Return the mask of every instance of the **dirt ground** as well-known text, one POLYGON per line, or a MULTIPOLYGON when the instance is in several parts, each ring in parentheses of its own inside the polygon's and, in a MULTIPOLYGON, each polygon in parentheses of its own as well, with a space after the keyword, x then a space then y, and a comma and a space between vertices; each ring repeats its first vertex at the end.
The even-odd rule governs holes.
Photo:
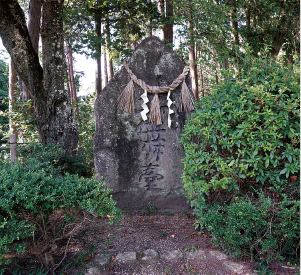
MULTIPOLYGON (((210 232, 201 232, 193 227, 194 217, 191 212, 184 212, 176 213, 169 211, 152 213, 148 212, 135 212, 125 211, 119 225, 110 226, 107 218, 91 218, 90 222, 74 237, 59 244, 59 248, 56 254, 55 262, 59 262, 67 248, 66 256, 60 267, 56 270, 55 274, 74 275, 88 274, 87 270, 92 267, 97 267, 100 272, 96 274, 164 274, 170 274, 174 275, 183 274, 199 274, 212 275, 218 274, 222 275, 231 274, 256 274, 253 267, 259 263, 253 262, 248 258, 238 261, 232 260, 243 266, 239 273, 229 272, 229 268, 221 261, 211 255, 210 251, 220 250, 212 245, 210 232), (184 252, 202 250, 206 256, 191 260, 179 259, 171 261, 167 261, 161 258, 153 264, 147 264, 136 261, 128 263, 121 263, 116 260, 116 256, 123 252, 136 252, 141 253, 147 249, 151 249, 162 252, 177 250, 184 252), (99 263, 103 259, 104 263, 99 263)), ((34 262, 33 258, 25 258, 17 264, 13 270, 6 274, 48 274, 45 270, 40 269, 38 264, 34 262)), ((282 268, 287 265, 278 261, 269 265, 273 273, 259 273, 262 274, 299 274, 299 270, 288 268, 282 268)), ((230 256, 228 261, 231 261, 230 256)))

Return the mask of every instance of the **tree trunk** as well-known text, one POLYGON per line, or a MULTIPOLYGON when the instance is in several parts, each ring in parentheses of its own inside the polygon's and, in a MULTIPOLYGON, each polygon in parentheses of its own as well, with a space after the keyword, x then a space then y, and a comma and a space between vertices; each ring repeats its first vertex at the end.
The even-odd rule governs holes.
MULTIPOLYGON (((152 21, 150 17, 148 25, 148 35, 149 37, 152 36, 152 21)), ((148 1, 148 3, 151 3, 153 1, 149 0, 148 1)))
POLYGON ((199 98, 198 83, 197 69, 195 57, 195 44, 193 36, 193 29, 190 22, 188 22, 188 26, 189 44, 189 55, 190 73, 192 85, 192 90, 196 99, 198 99, 199 98))
POLYGON ((44 76, 44 89, 47 95, 46 101, 47 103, 46 107, 47 113, 47 124, 48 130, 44 127, 41 141, 44 143, 50 142, 51 143, 63 144, 67 152, 71 153, 77 146, 79 138, 77 126, 73 114, 72 109, 69 103, 67 92, 64 89, 64 47, 63 22, 60 17, 63 10, 63 1, 44 1, 43 8, 43 26, 42 45, 43 67, 45 73, 44 76))
POLYGON ((104 53, 104 68, 105 82, 105 86, 109 85, 108 84, 108 68, 107 55, 107 51, 105 48, 104 53))
POLYGON ((29 9, 29 14, 28 29, 32 44, 36 53, 38 53, 39 44, 39 40, 41 12, 41 0, 30 0, 29 9))
POLYGON ((173 25, 172 21, 173 13, 173 6, 171 1, 169 0, 160 0, 158 1, 159 9, 160 13, 163 20, 165 22, 163 26, 163 33, 164 43, 169 44, 173 44, 173 25))
MULTIPOLYGON (((68 74, 70 82, 70 97, 71 103, 72 105, 77 103, 77 99, 75 83, 73 65, 73 58, 72 49, 68 46, 70 45, 66 44, 67 66, 68 64, 68 74)), ((79 114, 78 107, 76 104, 73 108, 74 112, 74 113, 76 112, 78 116, 79 114)))
POLYGON ((234 8, 231 10, 230 17, 230 24, 232 28, 232 35, 231 33, 232 39, 232 46, 234 49, 234 46, 239 45, 239 40, 238 29, 237 14, 237 10, 238 9, 234 8))
POLYGON ((58 18, 62 11, 62 2, 54 1, 48 2, 44 1, 43 12, 43 27, 41 30, 43 41, 43 70, 39 62, 38 56, 33 47, 27 28, 24 14, 20 6, 17 1, 3 0, 0 3, 0 35, 4 45, 11 57, 16 70, 34 98, 34 111, 35 119, 38 129, 41 143, 51 143, 62 144, 67 153, 73 153, 77 146, 79 137, 77 127, 72 113, 72 109, 69 103, 67 94, 64 90, 64 61, 63 26, 62 21, 58 18))
MULTIPOLYGON (((96 95, 97 97, 100 93, 102 89, 102 85, 101 70, 101 43, 99 42, 96 47, 96 55, 97 53, 96 63, 97 67, 96 68, 96 78, 95 82, 96 88, 96 95)), ((95 14, 96 29, 95 34, 97 38, 101 38, 101 15, 97 13, 98 14, 95 14)))
POLYGON ((279 23, 277 27, 277 33, 274 35, 272 43, 273 47, 271 51, 271 56, 274 57, 278 55, 281 49, 282 45, 283 45, 288 34, 287 26, 288 22, 288 18, 286 13, 283 11, 285 11, 284 8, 285 6, 283 4, 282 10, 284 13, 280 18, 279 23))
POLYGON ((26 87, 23 82, 20 76, 17 74, 19 88, 21 92, 20 94, 20 98, 22 101, 26 100, 27 97, 26 96, 24 93, 24 91, 26 87))
POLYGON ((204 93, 204 80, 202 68, 200 65, 200 74, 201 88, 201 92, 203 98, 205 94, 204 93))
MULTIPOLYGON (((203 65, 199 64, 200 80, 200 88, 201 96, 204 97, 204 79, 203 75, 202 66, 203 65)), ((198 52, 196 47, 196 58, 199 59, 201 57, 200 52, 199 50, 198 52)), ((198 69, 198 66, 197 67, 198 69)))
POLYGON ((69 84, 70 82, 68 70, 68 64, 67 55, 66 53, 65 62, 65 67, 64 65, 65 71, 65 76, 67 81, 66 82, 68 83, 66 83, 68 95, 70 99, 72 95, 71 96, 70 84, 69 84))
POLYGON ((159 11, 160 11, 162 17, 165 17, 165 12, 164 5, 165 1, 163 0, 158 0, 159 11))
POLYGON ((106 25, 105 29, 106 35, 106 42, 108 57, 109 62, 108 63, 109 68, 108 73, 108 80, 110 80, 114 75, 113 67, 113 63, 111 51, 111 37, 109 25, 108 21, 106 21, 106 25))
POLYGON ((218 69, 217 71, 218 65, 218 63, 215 57, 214 58, 215 72, 216 85, 217 84, 219 84, 218 69))
MULTIPOLYGON (((14 67, 12 60, 10 60, 9 67, 9 111, 11 112, 15 110, 16 108, 16 100, 17 82, 17 73, 14 67)), ((9 127, 12 134, 18 134, 17 129, 12 118, 10 118, 9 123, 9 127)))
POLYGON ((166 8, 165 19, 168 23, 163 26, 163 28, 164 40, 169 44, 173 44, 173 25, 172 21, 173 13, 173 6, 170 0, 165 0, 166 8))
MULTIPOLYGON (((38 53, 39 44, 39 40, 41 15, 41 0, 30 0, 29 7, 29 15, 28 28, 29 36, 30 36, 33 47, 36 53, 38 53)), ((22 87, 22 95, 24 99, 33 99, 32 95, 29 93, 27 88, 24 84, 22 87)), ((33 113, 33 107, 30 111, 30 113, 33 113)))
POLYGON ((109 80, 113 78, 114 74, 113 65, 113 63, 112 59, 109 54, 109 80))

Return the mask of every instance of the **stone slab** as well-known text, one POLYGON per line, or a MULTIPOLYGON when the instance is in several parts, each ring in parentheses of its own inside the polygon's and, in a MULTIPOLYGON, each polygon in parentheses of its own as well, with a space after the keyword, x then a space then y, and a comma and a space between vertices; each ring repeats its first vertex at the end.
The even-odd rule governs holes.
POLYGON ((189 260, 197 259, 206 258, 205 251, 201 250, 197 250, 199 251, 190 252, 186 252, 184 253, 184 257, 189 260))
POLYGON ((103 274, 100 268, 96 267, 90 267, 85 273, 85 275, 99 275, 103 274))
POLYGON ((125 263, 128 262, 132 262, 137 260, 137 253, 135 252, 122 252, 124 253, 119 253, 116 257, 116 261, 119 262, 125 263))
POLYGON ((210 254, 220 260, 226 260, 228 257, 226 254, 221 252, 217 250, 213 250, 209 252, 211 253, 210 254))
POLYGON ((94 259, 95 259, 94 261, 98 263, 100 265, 104 265, 110 261, 111 257, 110 255, 104 255, 100 253, 101 254, 97 254, 94 259))
POLYGON ((141 261, 145 262, 150 261, 155 261, 159 259, 159 254, 156 250, 150 249, 146 249, 148 250, 143 251, 141 258, 141 261))
MULTIPOLYGON (((96 127, 94 139, 94 161, 96 173, 105 180, 106 187, 113 189, 113 197, 117 202, 117 206, 121 208, 126 207, 131 210, 143 209, 150 202, 159 209, 180 211, 189 209, 189 205, 183 193, 183 183, 181 179, 183 167, 181 160, 185 156, 183 147, 180 143, 180 137, 189 113, 178 111, 181 90, 181 84, 172 92, 170 97, 173 102, 171 108, 174 112, 171 116, 171 128, 168 127, 168 118, 167 93, 159 94, 160 111, 163 124, 159 125, 152 124, 148 120, 144 121, 140 113, 143 109, 141 96, 145 91, 138 85, 134 83, 134 113, 127 113, 117 108, 117 100, 122 91, 131 80, 127 70, 123 67, 114 76, 98 96, 95 102, 95 115, 96 127)), ((128 66, 136 76, 150 86, 168 86, 182 73, 184 66, 178 56, 157 37, 149 37, 142 41, 127 62, 128 66)), ((192 96, 190 79, 187 74, 185 81, 190 90, 192 96)), ((148 93, 148 108, 150 109, 153 94, 148 93)))
POLYGON ((244 267, 240 264, 233 262, 229 261, 225 261, 224 264, 226 266, 233 272, 237 272, 236 273, 242 270, 244 267))
POLYGON ((178 260, 183 259, 183 253, 179 250, 172 250, 174 251, 170 251, 162 252, 161 257, 162 259, 170 261, 178 260))

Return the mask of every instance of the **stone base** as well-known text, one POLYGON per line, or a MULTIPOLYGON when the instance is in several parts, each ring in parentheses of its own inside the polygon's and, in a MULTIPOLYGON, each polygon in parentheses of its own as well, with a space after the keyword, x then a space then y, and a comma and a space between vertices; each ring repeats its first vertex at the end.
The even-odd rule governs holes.
POLYGON ((168 196, 151 195, 147 197, 143 196, 143 194, 130 193, 121 192, 113 194, 113 198, 117 203, 117 207, 121 209, 126 208, 130 210, 144 210, 149 202, 156 207, 160 211, 173 211, 175 212, 186 211, 190 209, 190 205, 187 202, 187 200, 184 195, 172 196, 168 196))

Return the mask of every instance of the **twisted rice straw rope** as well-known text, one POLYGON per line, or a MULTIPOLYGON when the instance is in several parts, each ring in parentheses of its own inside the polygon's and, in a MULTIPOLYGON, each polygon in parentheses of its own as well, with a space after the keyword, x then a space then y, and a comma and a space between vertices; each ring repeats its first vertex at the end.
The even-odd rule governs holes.
POLYGON ((158 86, 150 86, 146 84, 143 80, 136 78, 138 77, 132 73, 134 72, 131 71, 126 63, 124 63, 124 67, 125 67, 132 80, 137 84, 144 90, 147 90, 148 92, 157 94, 162 93, 166 93, 166 92, 175 90, 184 80, 190 69, 189 66, 188 66, 184 68, 182 73, 173 81, 171 85, 167 86, 160 87, 158 86))

